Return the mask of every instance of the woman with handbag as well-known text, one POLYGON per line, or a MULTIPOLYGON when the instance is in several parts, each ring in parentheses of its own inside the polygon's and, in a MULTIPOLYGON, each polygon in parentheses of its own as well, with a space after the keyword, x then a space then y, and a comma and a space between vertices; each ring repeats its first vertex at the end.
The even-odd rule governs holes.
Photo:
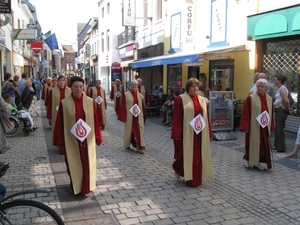
POLYGON ((10 132, 7 130, 14 128, 13 127, 13 125, 14 124, 10 124, 9 118, 10 112, 3 98, 1 96, 0 98, 0 154, 2 154, 8 150, 10 149, 10 147, 5 135, 5 131, 8 132, 10 132), (8 125, 12 125, 12 127, 11 128, 8 126, 7 128, 7 124, 8 125))

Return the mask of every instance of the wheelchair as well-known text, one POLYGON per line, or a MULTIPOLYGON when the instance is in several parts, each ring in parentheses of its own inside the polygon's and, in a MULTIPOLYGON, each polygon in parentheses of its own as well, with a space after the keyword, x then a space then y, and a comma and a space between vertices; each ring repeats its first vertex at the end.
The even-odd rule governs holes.
POLYGON ((6 133, 7 138, 8 137, 11 137, 16 136, 19 132, 21 128, 23 128, 23 132, 24 136, 28 136, 32 130, 30 122, 27 118, 23 118, 15 112, 11 112, 13 113, 9 116, 9 120, 14 124, 14 128, 8 133, 6 133))

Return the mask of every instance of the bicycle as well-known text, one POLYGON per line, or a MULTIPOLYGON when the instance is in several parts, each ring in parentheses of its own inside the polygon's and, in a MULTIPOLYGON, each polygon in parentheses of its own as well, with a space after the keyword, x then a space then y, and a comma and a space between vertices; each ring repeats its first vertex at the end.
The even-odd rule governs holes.
MULTIPOLYGON (((45 224, 50 225, 54 224, 59 225, 64 225, 64 223, 60 216, 51 208, 43 203, 39 202, 29 199, 13 199, 14 197, 22 195, 38 193, 49 193, 49 190, 27 190, 29 191, 24 191, 13 194, 6 197, 0 201, 0 225, 14 225, 45 224)), ((9 162, 5 162, 0 164, 0 178, 4 175, 9 167, 9 162)))

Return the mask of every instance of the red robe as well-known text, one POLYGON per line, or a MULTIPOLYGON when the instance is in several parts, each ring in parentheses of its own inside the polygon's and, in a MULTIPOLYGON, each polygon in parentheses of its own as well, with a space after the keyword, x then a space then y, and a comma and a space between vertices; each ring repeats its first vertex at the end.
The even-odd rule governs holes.
MULTIPOLYGON (((176 97, 174 103, 174 108, 172 125, 173 125, 172 129, 171 136, 174 142, 174 151, 175 149, 174 158, 175 160, 172 166, 176 173, 183 177, 184 176, 183 165, 183 139, 182 141, 183 135, 183 115, 184 113, 182 99, 181 97, 176 97)), ((186 185, 192 187, 200 186, 202 183, 202 168, 201 145, 201 132, 197 135, 194 131, 193 156, 193 180, 186 181, 186 185)), ((203 111, 200 105, 198 99, 198 95, 194 96, 190 96, 194 103, 194 115, 195 117, 199 114, 203 115, 203 111)), ((209 128, 210 136, 212 139, 213 135, 210 123, 208 124, 209 128)), ((207 119, 209 120, 209 115, 207 119)))
MULTIPOLYGON (((47 99, 48 105, 46 114, 49 121, 50 120, 52 119, 52 89, 51 91, 50 89, 49 94, 47 98, 48 100, 47 99)), ((66 88, 61 89, 60 87, 60 101, 65 98, 65 90, 66 88)))
MULTIPOLYGON (((89 171, 88 162, 87 147, 87 143, 86 139, 83 143, 78 140, 78 148, 79 148, 82 165, 83 175, 83 184, 81 192, 81 194, 86 194, 91 192, 89 185, 89 171)), ((63 110, 62 103, 60 103, 59 108, 57 115, 54 134, 54 145, 59 146, 63 146, 64 149, 64 137, 63 114, 63 110)), ((82 97, 78 99, 77 98, 73 98, 75 105, 76 111, 74 112, 75 120, 76 121, 81 118, 83 120, 85 120, 85 114, 83 108, 83 99, 82 97)), ((100 127, 98 123, 96 107, 94 103, 94 115, 96 144, 99 145, 102 143, 102 139, 100 127)), ((68 174, 70 174, 69 172, 68 159, 66 154, 65 156, 65 160, 67 168, 68 174)), ((72 183, 71 176, 70 178, 70 182, 72 183)))
MULTIPOLYGON (((144 149, 145 151, 145 146, 141 146, 140 137, 140 131, 138 117, 132 116, 132 122, 131 139, 131 143, 133 147, 137 147, 137 143, 143 151, 144 149)), ((119 109, 118 120, 119 120, 123 122, 126 122, 127 118, 127 113, 131 113, 128 111, 130 110, 126 108, 126 98, 124 93, 121 100, 120 111, 119 109)), ((136 104, 138 104, 138 101, 137 92, 134 92, 130 91, 133 97, 133 105, 136 104)), ((145 108, 143 103, 142 105, 142 110, 144 117, 145 115, 145 108)))
MULTIPOLYGON (((249 95, 246 99, 242 113, 241 119, 240 121, 239 130, 244 131, 246 131, 245 136, 245 154, 243 158, 244 159, 248 161, 249 161, 249 148, 250 144, 249 140, 250 140, 251 125, 250 120, 251 122, 251 107, 252 103, 251 100, 252 100, 250 96, 249 95)), ((263 129, 260 125, 260 151, 265 150, 265 156, 260 155, 260 162, 262 163, 266 163, 268 169, 272 169, 270 152, 269 139, 269 134, 267 126, 263 129)), ((259 96, 261 103, 261 112, 268 111, 266 96, 266 95, 261 96, 260 94, 259 96)), ((273 114, 271 111, 270 115, 271 119, 271 131, 273 132, 275 129, 274 123, 274 119, 272 115, 273 114)))
MULTIPOLYGON (((96 104, 97 106, 98 122, 102 130, 103 129, 105 128, 105 126, 103 118, 102 108, 102 104, 105 104, 105 109, 107 109, 107 105, 106 98, 105 96, 102 96, 101 95, 101 91, 100 87, 96 87, 97 89, 97 96, 101 96, 102 99, 103 99, 103 102, 99 105, 100 104, 96 104)), ((92 98, 93 98, 93 89, 92 87, 89 91, 89 95, 88 96, 92 98)))
MULTIPOLYGON (((121 94, 122 95, 124 94, 124 90, 123 86, 121 89, 123 90, 120 90, 120 85, 114 85, 111 87, 110 98, 112 100, 114 100, 115 96, 115 92, 114 87, 116 86, 117 88, 116 93, 118 90, 121 94)), ((121 97, 120 95, 120 97, 116 97, 115 106, 115 110, 116 114, 119 114, 120 107, 121 101, 120 102, 121 97)))

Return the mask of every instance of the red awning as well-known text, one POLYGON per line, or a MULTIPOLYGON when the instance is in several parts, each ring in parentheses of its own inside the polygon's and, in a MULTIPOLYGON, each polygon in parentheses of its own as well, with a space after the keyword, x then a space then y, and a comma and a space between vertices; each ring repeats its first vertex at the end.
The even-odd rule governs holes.
POLYGON ((43 42, 36 42, 31 44, 31 49, 34 50, 42 50, 43 48, 43 42))

